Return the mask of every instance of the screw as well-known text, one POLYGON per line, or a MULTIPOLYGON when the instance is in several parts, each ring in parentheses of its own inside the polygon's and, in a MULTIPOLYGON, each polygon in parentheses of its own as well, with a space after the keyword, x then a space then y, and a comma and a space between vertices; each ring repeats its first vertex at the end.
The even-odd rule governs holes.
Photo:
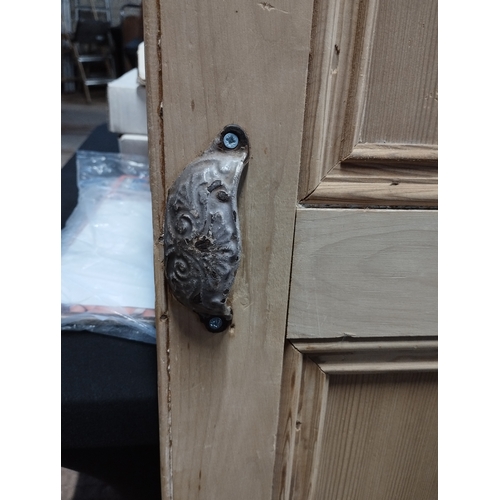
POLYGON ((223 325, 223 321, 222 318, 218 317, 211 317, 208 322, 208 326, 210 330, 214 331, 218 331, 222 326, 223 325))
POLYGON ((232 133, 233 132, 228 132, 228 133, 224 135, 223 140, 224 145, 229 149, 234 149, 238 146, 239 140, 236 134, 232 133))

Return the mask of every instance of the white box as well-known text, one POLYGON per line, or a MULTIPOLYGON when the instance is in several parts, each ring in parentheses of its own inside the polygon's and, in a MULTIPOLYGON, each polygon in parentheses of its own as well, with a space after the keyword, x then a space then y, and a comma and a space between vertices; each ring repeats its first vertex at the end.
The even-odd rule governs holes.
POLYGON ((134 68, 117 79, 108 84, 109 128, 111 132, 122 134, 134 134, 147 135, 146 93, 146 88, 138 83, 138 69, 134 68))
POLYGON ((138 80, 141 85, 145 85, 146 81, 145 62, 145 52, 144 41, 139 44, 137 55, 138 55, 138 80))
POLYGON ((119 149, 121 153, 128 154, 139 155, 143 156, 148 157, 148 138, 146 135, 130 134, 124 134, 119 137, 119 149))

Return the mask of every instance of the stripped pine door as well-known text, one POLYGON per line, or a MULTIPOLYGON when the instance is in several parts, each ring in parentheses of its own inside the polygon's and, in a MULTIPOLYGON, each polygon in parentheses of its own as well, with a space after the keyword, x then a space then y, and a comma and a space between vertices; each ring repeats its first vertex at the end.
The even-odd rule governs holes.
POLYGON ((252 500, 259 499, 437 499, 437 149, 437 2, 433 0, 282 0, 278 2, 146 0, 144 4, 148 105, 148 127, 153 205, 162 482, 163 499, 252 500), (231 327, 223 333, 210 334, 195 314, 174 299, 164 279, 163 232, 167 191, 186 165, 201 153, 226 124, 239 124, 250 138, 250 159, 238 197, 243 254, 229 300, 234 315, 231 327))

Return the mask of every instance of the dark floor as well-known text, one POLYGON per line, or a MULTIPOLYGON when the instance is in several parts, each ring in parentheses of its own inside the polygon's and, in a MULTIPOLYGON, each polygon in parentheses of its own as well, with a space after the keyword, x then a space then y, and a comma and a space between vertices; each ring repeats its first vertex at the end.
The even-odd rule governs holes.
MULTIPOLYGON (((108 121, 108 112, 106 92, 106 87, 92 87, 91 91, 92 103, 87 105, 83 92, 61 95, 61 167, 63 167, 95 127, 108 121)), ((61 500, 122 500, 122 496, 117 493, 108 485, 90 476, 67 469, 61 467, 61 500)))
POLYGON ((82 92, 61 95, 61 166, 62 168, 95 127, 103 123, 108 121, 108 112, 106 87, 92 87, 91 92, 92 102, 88 105, 82 92))
POLYGON ((61 500, 122 500, 122 496, 117 493, 108 485, 88 475, 76 472, 69 469, 61 468, 61 500))

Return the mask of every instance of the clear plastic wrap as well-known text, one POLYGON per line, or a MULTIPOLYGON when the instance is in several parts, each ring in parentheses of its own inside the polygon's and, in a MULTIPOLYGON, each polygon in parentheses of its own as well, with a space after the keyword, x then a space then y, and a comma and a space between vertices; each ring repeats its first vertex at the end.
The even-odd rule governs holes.
POLYGON ((61 282, 61 325, 63 330, 86 330, 151 343, 155 343, 152 211, 147 158, 113 153, 101 153, 81 150, 77 154, 77 180, 79 191, 78 204, 62 231, 61 282))

